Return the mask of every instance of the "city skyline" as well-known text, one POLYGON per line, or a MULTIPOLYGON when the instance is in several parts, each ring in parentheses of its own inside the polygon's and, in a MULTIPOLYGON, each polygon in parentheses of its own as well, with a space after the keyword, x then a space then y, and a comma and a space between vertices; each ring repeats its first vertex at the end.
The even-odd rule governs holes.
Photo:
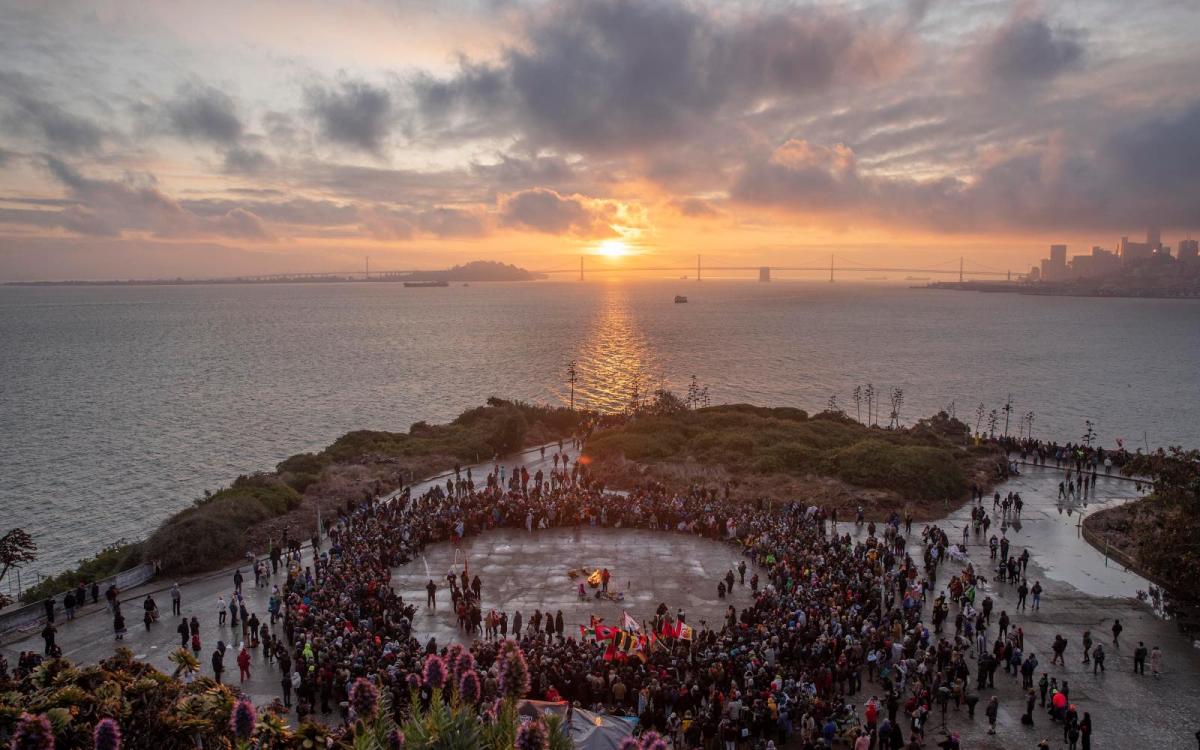
POLYGON ((916 266, 964 255, 982 265, 1024 273, 1054 244, 1111 248, 1153 224, 1172 248, 1194 233, 1200 206, 1194 169, 1200 164, 1200 53, 1192 42, 1200 8, 1167 0, 1129 6, 1110 0, 1061 5, 1031 2, 910 2, 756 3, 487 0, 451 3, 186 3, 144 6, 127 2, 28 3, 4 0, 0 25, 0 280, 201 277, 359 268, 367 255, 380 268, 440 268, 482 257, 539 269, 574 265, 581 254, 618 267, 626 257, 673 265, 703 254, 711 264, 821 265, 835 252, 873 264, 916 266))

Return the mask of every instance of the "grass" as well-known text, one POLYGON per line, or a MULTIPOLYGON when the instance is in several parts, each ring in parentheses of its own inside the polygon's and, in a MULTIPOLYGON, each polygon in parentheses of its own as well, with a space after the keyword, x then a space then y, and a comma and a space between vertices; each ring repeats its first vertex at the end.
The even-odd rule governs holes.
POLYGON ((907 497, 929 500, 956 498, 967 492, 969 472, 980 454, 967 447, 968 426, 941 414, 904 430, 871 429, 842 414, 822 413, 811 417, 800 409, 731 405, 640 416, 618 427, 598 433, 588 442, 587 452, 600 461, 622 458, 641 463, 690 463, 722 467, 733 475, 762 475, 775 474, 834 477, 855 487, 894 491, 907 497))

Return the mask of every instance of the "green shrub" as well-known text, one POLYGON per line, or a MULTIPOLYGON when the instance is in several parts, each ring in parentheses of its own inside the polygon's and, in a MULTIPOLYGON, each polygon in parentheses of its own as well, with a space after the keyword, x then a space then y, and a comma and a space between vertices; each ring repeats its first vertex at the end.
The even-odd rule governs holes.
POLYGON ((35 602, 52 596, 56 596, 79 584, 102 580, 142 563, 142 544, 119 542, 103 550, 94 557, 80 560, 76 568, 45 579, 24 591, 21 596, 23 602, 35 602))

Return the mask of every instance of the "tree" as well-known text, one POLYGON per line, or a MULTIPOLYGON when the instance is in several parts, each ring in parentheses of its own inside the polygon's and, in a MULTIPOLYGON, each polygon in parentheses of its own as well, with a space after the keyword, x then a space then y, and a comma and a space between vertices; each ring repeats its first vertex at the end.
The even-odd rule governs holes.
POLYGON ((689 408, 693 410, 699 408, 701 389, 697 377, 694 373, 691 377, 688 388, 686 401, 689 408))
POLYGON ((1086 420, 1085 425, 1086 429, 1083 438, 1084 445, 1090 448, 1097 435, 1096 431, 1094 429, 1094 423, 1090 420, 1086 420))
POLYGON ((1033 425, 1035 418, 1035 414, 1032 410, 1025 414, 1025 420, 1027 424, 1026 439, 1031 440, 1033 439, 1032 434, 1033 425))
MULTIPOLYGON (((25 563, 35 560, 37 556, 37 547, 32 538, 24 529, 18 527, 9 530, 0 540, 0 582, 2 582, 10 569, 20 567, 25 563)), ((0 609, 10 604, 12 599, 4 594, 0 594, 0 609)))
POLYGON ((994 408, 988 415, 989 438, 990 437, 994 438, 995 431, 996 431, 999 419, 998 411, 994 408))
POLYGON ((843 412, 839 406, 836 394, 832 394, 828 400, 826 408, 827 413, 839 414, 843 412))
POLYGON ((895 429, 899 428, 900 424, 900 412, 903 402, 903 390, 897 387, 892 390, 890 398, 891 402, 891 410, 889 427, 895 429))
POLYGON ((1011 393, 1009 394, 1003 409, 1005 417, 1004 418, 1004 437, 1007 438, 1009 429, 1009 422, 1010 416, 1013 410, 1012 399, 1011 393))
POLYGON ((861 405, 863 397, 862 387, 856 385, 852 393, 852 400, 855 404, 857 421, 861 422, 861 405))
POLYGON ((976 421, 975 432, 978 436, 984 418, 986 413, 986 408, 983 402, 980 402, 977 407, 976 412, 976 421))
POLYGON ((873 421, 872 416, 872 405, 874 400, 875 392, 873 384, 868 383, 864 393, 868 407, 868 414, 867 425, 868 427, 872 426, 873 421))

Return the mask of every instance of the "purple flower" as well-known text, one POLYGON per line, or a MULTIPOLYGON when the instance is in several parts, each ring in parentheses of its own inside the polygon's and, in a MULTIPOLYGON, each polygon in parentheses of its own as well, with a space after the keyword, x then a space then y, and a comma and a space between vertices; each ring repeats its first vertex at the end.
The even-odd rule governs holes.
POLYGON ((389 750, 402 750, 405 743, 405 735, 398 729, 392 729, 387 736, 387 744, 389 750))
POLYGON ((122 738, 119 724, 114 719, 108 718, 104 718, 97 723, 94 729, 94 750, 119 750, 121 744, 122 738))
POLYGON ((519 700, 527 694, 530 688, 530 676, 528 666, 523 653, 516 643, 507 640, 502 643, 498 656, 499 675, 499 685, 501 693, 506 696, 519 700))
POLYGON ((23 712, 13 733, 11 745, 11 750, 53 750, 55 745, 53 732, 50 724, 46 717, 39 715, 33 715, 23 712))
POLYGON ((378 708, 379 694, 377 688, 371 681, 360 677, 353 682, 348 698, 358 718, 367 719, 374 717, 378 708))
POLYGON ((651 731, 643 735, 641 741, 641 750, 669 750, 666 741, 659 735, 655 732, 651 731))
POLYGON ((406 682, 410 690, 418 690, 421 686, 421 676, 415 672, 409 672, 406 677, 406 682))
POLYGON ((454 643, 447 650, 445 661, 452 674, 454 681, 457 682, 462 676, 458 669, 458 662, 465 650, 460 644, 454 643))
POLYGON ((433 689, 439 689, 445 686, 447 675, 446 664, 440 657, 435 654, 430 654, 426 660, 424 670, 424 681, 433 689))
POLYGON ((469 651, 461 650, 450 664, 456 681, 460 681, 464 675, 475 670, 476 663, 473 655, 469 651))
POLYGON ((244 740, 249 739, 253 732, 256 721, 256 712, 253 704, 249 700, 241 699, 234 706, 231 713, 230 726, 236 738, 244 740))
POLYGON ((473 705, 477 703, 481 697, 481 684, 478 675, 473 671, 464 674, 461 679, 459 687, 459 694, 463 702, 473 705))
POLYGON ((546 726, 541 719, 535 719, 520 726, 516 735, 515 746, 516 750, 547 750, 549 746, 549 733, 546 726))

